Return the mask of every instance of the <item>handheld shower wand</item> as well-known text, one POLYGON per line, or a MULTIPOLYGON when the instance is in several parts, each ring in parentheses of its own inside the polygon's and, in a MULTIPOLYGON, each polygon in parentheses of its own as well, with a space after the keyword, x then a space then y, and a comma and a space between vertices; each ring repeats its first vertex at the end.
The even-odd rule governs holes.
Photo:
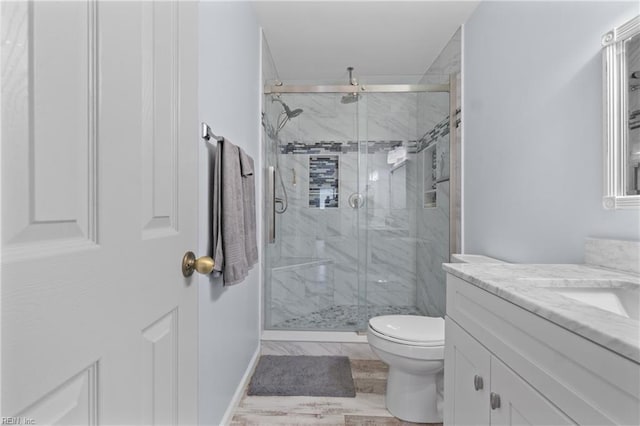
MULTIPOLYGON (((300 108, 291 110, 287 104, 277 97, 273 97, 271 102, 279 102, 283 107, 284 111, 281 112, 278 119, 277 125, 272 138, 276 142, 276 148, 279 144, 279 133, 289 120, 298 116, 304 111, 300 108)), ((281 206, 280 209, 276 208, 276 213, 281 214, 287 210, 288 206, 288 197, 285 185, 284 184, 278 160, 279 157, 276 151, 276 169, 282 190, 283 194, 283 198, 275 197, 275 204, 281 206)), ((294 178, 294 186, 295 184, 295 176, 294 178)))

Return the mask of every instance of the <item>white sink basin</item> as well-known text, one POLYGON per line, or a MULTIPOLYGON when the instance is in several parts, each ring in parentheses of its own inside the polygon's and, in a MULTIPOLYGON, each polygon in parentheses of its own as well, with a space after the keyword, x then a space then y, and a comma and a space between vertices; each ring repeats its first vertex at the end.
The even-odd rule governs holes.
POLYGON ((547 289, 557 294, 612 313, 628 318, 636 320, 640 320, 639 310, 640 300, 640 293, 637 288, 613 287, 547 287, 547 289))

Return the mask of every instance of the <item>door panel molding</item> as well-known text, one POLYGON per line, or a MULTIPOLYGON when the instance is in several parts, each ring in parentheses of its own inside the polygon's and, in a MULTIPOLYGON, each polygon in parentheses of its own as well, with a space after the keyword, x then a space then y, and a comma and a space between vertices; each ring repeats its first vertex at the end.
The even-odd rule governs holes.
POLYGON ((143 395, 143 419, 146 424, 178 424, 178 396, 177 383, 178 361, 178 309, 176 308, 143 330, 142 335, 144 343, 143 356, 143 365, 145 370, 141 383, 143 395))
POLYGON ((38 424, 75 424, 98 425, 98 390, 99 386, 98 379, 98 361, 69 379, 33 404, 16 415, 18 418, 34 420, 38 424))
POLYGON ((143 239, 154 238, 175 234, 178 230, 177 214, 178 210, 178 122, 179 77, 178 66, 178 2, 150 1, 143 4, 141 24, 142 32, 142 159, 142 197, 143 239))
POLYGON ((3 146, 2 182, 4 198, 13 202, 3 204, 3 261, 15 261, 86 248, 97 245, 97 146, 96 115, 98 100, 97 61, 96 2, 58 2, 14 2, 3 5, 3 68, 9 70, 10 77, 3 79, 3 111, 12 111, 3 117, 3 137, 14 141, 3 146), (64 61, 58 60, 61 53, 68 59, 64 61))

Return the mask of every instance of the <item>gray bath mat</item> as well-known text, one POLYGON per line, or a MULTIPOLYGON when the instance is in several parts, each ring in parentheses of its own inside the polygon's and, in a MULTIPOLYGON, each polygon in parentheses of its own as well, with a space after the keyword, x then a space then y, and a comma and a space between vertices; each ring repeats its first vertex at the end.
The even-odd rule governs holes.
POLYGON ((248 395, 265 396, 317 396, 340 397, 355 397, 355 390, 348 357, 340 356, 282 356, 266 355, 261 357, 259 361, 248 388, 248 395))

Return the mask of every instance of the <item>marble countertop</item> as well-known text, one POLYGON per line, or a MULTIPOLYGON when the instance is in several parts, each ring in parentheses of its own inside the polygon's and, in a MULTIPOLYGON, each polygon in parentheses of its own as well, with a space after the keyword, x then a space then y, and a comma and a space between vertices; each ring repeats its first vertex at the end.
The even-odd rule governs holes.
POLYGON ((554 292, 553 288, 588 287, 615 288, 629 290, 640 298, 640 275, 586 265, 566 264, 455 264, 443 264, 445 271, 475 285, 575 333, 640 364, 640 321, 625 317, 564 296, 554 292))
POLYGON ((482 255, 464 254, 456 254, 451 254, 452 263, 507 263, 500 260, 482 255))

